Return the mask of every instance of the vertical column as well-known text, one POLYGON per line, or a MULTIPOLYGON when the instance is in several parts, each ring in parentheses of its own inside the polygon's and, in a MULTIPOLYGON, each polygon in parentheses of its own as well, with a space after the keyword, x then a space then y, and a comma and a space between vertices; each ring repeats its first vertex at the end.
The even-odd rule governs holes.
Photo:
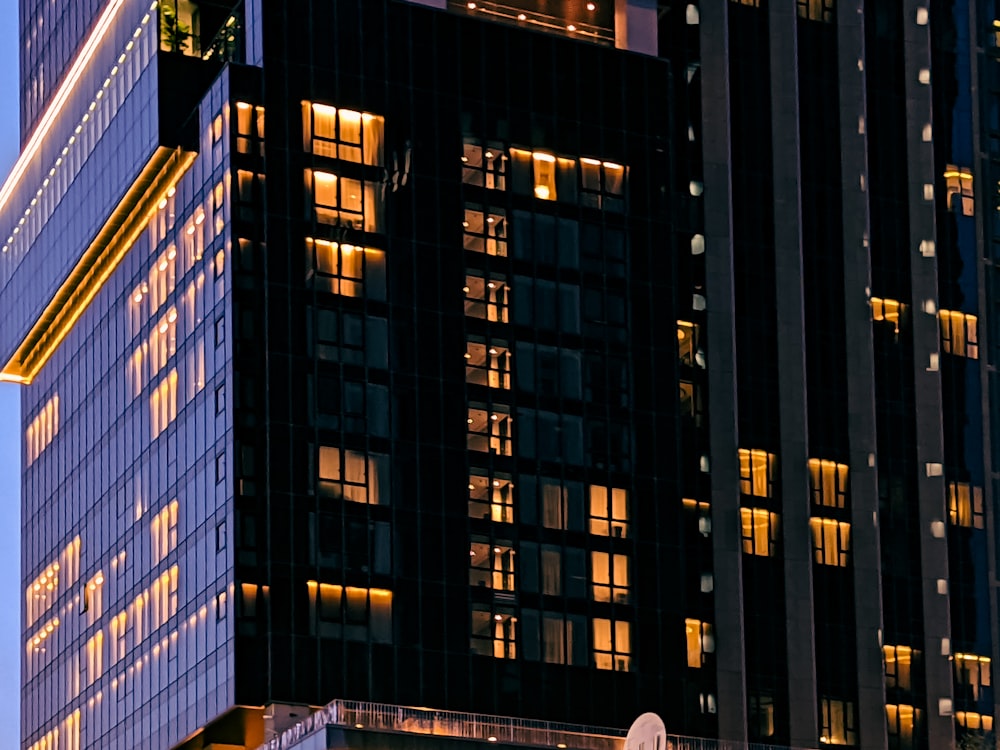
POLYGON ((731 219, 728 0, 703 0, 700 6, 703 94, 702 103, 703 151, 705 182, 704 204, 706 233, 707 323, 711 345, 708 351, 708 375, 711 410, 709 419, 712 478, 712 500, 718 679, 719 738, 744 743, 747 736, 742 574, 742 550, 738 492, 737 416, 732 228, 731 219))
POLYGON ((816 743, 818 731, 813 603, 812 561, 809 497, 807 412, 801 218, 798 66, 796 3, 790 0, 768 3, 769 22, 775 230, 775 276, 777 315, 777 341, 780 407, 782 509, 789 706, 789 738, 791 746, 808 747, 816 743))
POLYGON ((872 317, 868 299, 871 281, 869 250, 869 208, 866 188, 868 169, 867 159, 864 13, 846 11, 837 14, 838 60, 841 113, 840 129, 841 141, 844 271, 848 400, 849 468, 851 491, 852 558, 855 599, 856 650, 858 683, 857 726, 863 747, 880 748, 887 745, 883 669, 879 635, 882 624, 882 604, 878 518, 878 478, 874 458, 876 454, 876 421, 872 317))
POLYGON ((950 747, 954 741, 953 721, 950 710, 942 717, 938 700, 952 698, 952 687, 950 652, 950 617, 948 596, 937 582, 949 578, 945 520, 941 381, 938 368, 939 346, 939 324, 936 316, 937 270, 935 258, 918 253, 919 242, 935 238, 934 187, 935 178, 932 143, 921 140, 923 128, 932 121, 930 34, 927 22, 927 0, 904 0, 904 87, 907 115, 907 149, 909 168, 910 235, 912 246, 911 280, 913 306, 913 352, 917 471, 917 500, 921 547, 921 570, 924 630, 926 705, 925 720, 930 748, 950 747))

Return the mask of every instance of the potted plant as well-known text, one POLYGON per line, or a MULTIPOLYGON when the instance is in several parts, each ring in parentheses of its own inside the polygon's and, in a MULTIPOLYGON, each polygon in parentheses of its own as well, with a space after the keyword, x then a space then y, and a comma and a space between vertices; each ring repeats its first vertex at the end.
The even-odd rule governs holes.
POLYGON ((189 41, 191 37, 191 27, 179 20, 176 8, 168 4, 163 4, 160 9, 161 25, 161 49, 172 52, 183 53, 187 50, 189 41))

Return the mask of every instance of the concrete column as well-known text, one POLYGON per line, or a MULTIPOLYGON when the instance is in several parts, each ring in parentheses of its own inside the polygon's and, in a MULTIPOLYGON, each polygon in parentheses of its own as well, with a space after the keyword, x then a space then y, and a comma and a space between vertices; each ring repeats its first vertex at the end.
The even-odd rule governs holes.
POLYGON ((714 575, 719 738, 735 742, 746 742, 747 734, 742 575, 742 550, 738 489, 739 483, 734 301, 732 228, 731 219, 729 75, 728 36, 728 0, 703 0, 700 5, 700 38, 702 61, 703 150, 705 187, 704 198, 706 249, 708 356, 714 575))

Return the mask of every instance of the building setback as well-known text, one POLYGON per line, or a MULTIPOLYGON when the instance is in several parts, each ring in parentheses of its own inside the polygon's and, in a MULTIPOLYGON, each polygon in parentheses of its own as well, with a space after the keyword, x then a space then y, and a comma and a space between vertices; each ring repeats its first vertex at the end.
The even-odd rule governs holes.
POLYGON ((379 731, 420 733, 447 715, 449 741, 486 740, 454 719, 512 728, 503 743, 534 745, 540 735, 621 746, 624 729, 644 711, 660 714, 669 736, 802 748, 823 745, 925 750, 992 741, 997 633, 994 420, 993 276, 1000 155, 999 23, 992 2, 781 0, 504 0, 205 0, 20 0, 22 154, 0 191, 0 378, 22 383, 22 746, 30 749, 259 747, 321 705, 336 727, 311 742, 379 743, 342 716, 377 716, 379 731))

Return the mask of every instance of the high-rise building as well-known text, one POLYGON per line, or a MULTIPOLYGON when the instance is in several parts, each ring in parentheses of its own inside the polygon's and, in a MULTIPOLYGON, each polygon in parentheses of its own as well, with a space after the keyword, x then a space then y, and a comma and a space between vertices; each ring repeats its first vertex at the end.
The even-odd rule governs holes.
POLYGON ((390 731, 421 731, 437 710, 495 720, 532 745, 543 722, 608 727, 607 738, 647 710, 661 714, 670 734, 781 746, 934 749, 989 741, 996 709, 990 665, 997 656, 995 407, 993 258, 1000 246, 995 173, 1000 165, 1000 11, 989 1, 845 0, 323 0, 22 0, 22 154, 0 191, 0 358, 3 378, 24 383, 22 745, 30 749, 255 747, 330 700, 358 701, 390 731))

